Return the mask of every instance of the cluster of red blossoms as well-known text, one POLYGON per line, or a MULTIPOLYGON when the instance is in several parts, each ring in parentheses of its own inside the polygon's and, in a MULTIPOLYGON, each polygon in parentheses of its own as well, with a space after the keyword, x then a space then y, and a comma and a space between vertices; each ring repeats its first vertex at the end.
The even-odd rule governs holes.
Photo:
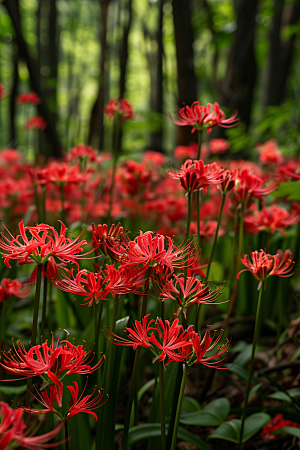
POLYGON ((264 439, 275 439, 279 435, 271 434, 275 431, 285 427, 289 427, 300 428, 300 424, 291 421, 283 418, 282 413, 281 415, 280 413, 275 415, 271 422, 264 426, 261 435, 264 439))
POLYGON ((25 448, 31 450, 42 450, 46 448, 56 447, 59 443, 50 444, 49 441, 58 435, 63 425, 63 421, 55 428, 51 431, 43 435, 35 436, 36 428, 31 427, 27 428, 22 418, 22 411, 10 408, 7 403, 0 401, 0 417, 2 417, 0 424, 0 448, 4 450, 10 448, 25 448))
POLYGON ((90 399, 97 389, 90 395, 83 397, 84 390, 79 397, 78 383, 74 383, 76 387, 70 386, 66 386, 72 396, 66 413, 62 417, 62 403, 64 387, 62 380, 67 376, 75 374, 90 374, 99 368, 103 363, 105 359, 104 354, 101 358, 94 366, 90 365, 93 359, 92 350, 87 351, 84 344, 76 346, 67 340, 58 340, 55 344, 52 336, 52 342, 49 346, 47 341, 40 345, 33 346, 27 351, 24 345, 18 340, 15 346, 13 343, 13 351, 3 352, 3 357, 0 365, 7 373, 24 378, 30 378, 38 376, 42 379, 43 383, 41 391, 37 391, 38 395, 42 401, 36 399, 41 402, 45 409, 34 409, 27 407, 22 407, 25 411, 40 414, 44 414, 50 412, 55 412, 58 416, 67 420, 74 415, 81 412, 92 414, 97 421, 97 415, 90 410, 100 407, 99 403, 102 399, 104 394, 103 390, 99 391, 97 395, 91 400, 90 399))
POLYGON ((104 110, 104 114, 108 115, 110 122, 114 118, 116 114, 120 114, 122 116, 122 120, 124 121, 133 118, 134 111, 130 103, 126 99, 122 99, 114 98, 107 104, 104 110))
POLYGON ((156 319, 149 320, 150 315, 148 314, 140 321, 135 321, 133 328, 127 327, 124 332, 127 338, 123 338, 113 333, 106 326, 106 331, 108 336, 106 339, 113 344, 132 347, 135 351, 139 346, 149 349, 154 354, 153 362, 158 361, 163 361, 165 366, 175 361, 184 363, 189 366, 200 363, 199 364, 220 369, 224 363, 230 342, 226 339, 226 343, 220 346, 218 344, 222 336, 222 332, 215 339, 215 334, 211 337, 209 328, 205 333, 202 339, 194 330, 192 324, 186 331, 179 322, 179 319, 175 319, 171 325, 168 320, 156 319), (209 351, 214 351, 213 354, 207 355, 209 351))

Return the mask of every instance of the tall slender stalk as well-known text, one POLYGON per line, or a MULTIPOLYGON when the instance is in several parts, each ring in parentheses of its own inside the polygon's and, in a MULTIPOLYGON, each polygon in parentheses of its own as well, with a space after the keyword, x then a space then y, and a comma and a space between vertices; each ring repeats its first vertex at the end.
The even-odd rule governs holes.
POLYGON ((237 262, 235 276, 235 280, 233 292, 231 298, 230 304, 225 322, 224 327, 226 331, 228 324, 228 323, 232 313, 236 298, 238 289, 238 280, 237 276, 236 276, 239 270, 240 266, 241 258, 243 250, 243 239, 244 217, 244 206, 242 206, 241 211, 239 237, 238 259, 237 262))
MULTIPOLYGON (((42 337, 44 334, 44 333, 46 322, 47 303, 47 286, 48 288, 47 278, 48 277, 44 276, 43 287, 43 301, 42 312, 41 329, 40 333, 42 337)), ((48 264, 47 262, 46 265, 48 264)))
POLYGON ((254 363, 255 351, 259 335, 259 329, 261 312, 262 296, 262 291, 264 287, 260 286, 258 298, 258 303, 256 313, 255 326, 253 340, 252 351, 249 371, 248 376, 247 388, 243 410, 242 417, 240 433, 239 448, 241 450, 243 449, 243 436, 244 426, 246 415, 249 395, 253 373, 254 363))
POLYGON ((60 185, 61 195, 62 211, 61 210, 62 217, 62 221, 65 225, 66 222, 66 218, 65 203, 65 198, 64 185, 62 184, 60 185))
POLYGON ((164 371, 163 362, 158 362, 159 368, 159 373, 160 393, 160 410, 161 430, 161 450, 166 450, 166 444, 165 423, 165 413, 164 392, 164 371))
MULTIPOLYGON (((36 289, 35 293, 34 310, 32 328, 31 341, 31 345, 34 346, 36 345, 37 330, 38 324, 38 319, 39 305, 41 288, 42 272, 42 264, 38 264, 37 276, 36 283, 36 289)), ((25 404, 28 408, 30 405, 30 391, 32 387, 32 378, 28 378, 27 383, 27 388, 25 404)))
POLYGON ((218 238, 219 229, 222 216, 223 209, 225 201, 226 195, 227 194, 223 194, 222 197, 222 201, 218 219, 217 227, 216 230, 212 247, 208 263, 207 270, 206 279, 208 280, 209 275, 212 261, 213 259, 215 249, 218 238))
POLYGON ((187 235, 187 239, 189 239, 190 233, 190 227, 192 211, 192 192, 190 191, 189 190, 187 194, 188 198, 188 205, 187 222, 187 229, 186 231, 187 235))
POLYGON ((68 427, 67 420, 64 420, 64 424, 65 440, 65 450, 69 450, 69 438, 68 427))
POLYGON ((185 365, 183 365, 184 372, 183 373, 178 401, 174 427, 172 440, 171 449, 171 450, 175 450, 176 446, 177 439, 178 429, 183 398, 186 381, 188 373, 188 367, 185 365))
MULTIPOLYGON (((200 192, 198 189, 195 194, 196 209, 197 215, 197 238, 198 246, 200 249, 200 239, 201 241, 200 234, 200 192)), ((202 140, 203 136, 203 132, 199 130, 198 135, 198 145, 197 160, 200 160, 201 150, 202 140)))

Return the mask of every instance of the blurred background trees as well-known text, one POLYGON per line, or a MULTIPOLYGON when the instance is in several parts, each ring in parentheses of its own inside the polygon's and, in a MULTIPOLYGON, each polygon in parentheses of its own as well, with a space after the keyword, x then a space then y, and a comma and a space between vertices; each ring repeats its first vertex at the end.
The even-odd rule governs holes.
POLYGON ((103 114, 103 107, 113 97, 127 98, 135 108, 137 120, 125 123, 123 145, 126 152, 131 153, 143 149, 150 149, 168 153, 178 144, 188 144, 194 137, 186 127, 175 127, 167 116, 178 108, 197 100, 202 104, 217 102, 229 114, 234 109, 238 110, 242 123, 239 127, 228 130, 217 130, 230 140, 232 151, 245 157, 256 143, 275 137, 292 152, 298 151, 300 142, 299 133, 300 61, 299 54, 300 0, 24 0, 3 0, 0 6, 0 82, 4 89, 0 106, 0 147, 26 148, 28 131, 24 129, 29 106, 16 104, 16 97, 22 92, 35 91, 42 100, 35 113, 43 117, 48 126, 39 137, 39 143, 45 155, 59 156, 63 150, 80 142, 92 145, 100 150, 111 150, 112 126, 103 114))

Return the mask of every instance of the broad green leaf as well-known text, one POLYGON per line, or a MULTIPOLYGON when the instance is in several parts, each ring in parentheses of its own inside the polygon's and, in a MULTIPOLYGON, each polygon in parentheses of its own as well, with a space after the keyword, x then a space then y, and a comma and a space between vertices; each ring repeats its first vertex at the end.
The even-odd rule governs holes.
POLYGON ((297 398, 300 397, 300 390, 298 389, 289 389, 291 390, 287 390, 287 394, 283 392, 279 391, 280 392, 275 392, 269 395, 268 397, 274 399, 288 402, 292 402, 291 397, 293 398, 297 398))
POLYGON ((140 401, 142 397, 150 387, 152 387, 155 383, 155 378, 154 378, 150 380, 141 387, 138 392, 138 402, 140 401))
POLYGON ((4 385, 0 386, 0 392, 6 395, 19 395, 25 392, 27 388, 27 385, 17 386, 7 386, 4 385))
POLYGON ((292 181, 284 183, 281 183, 279 187, 276 191, 272 193, 272 196, 286 197, 290 200, 300 200, 300 180, 298 181, 292 181))
MULTIPOLYGON (((241 419, 234 419, 230 421, 222 423, 207 439, 221 439, 236 443, 239 443, 240 432, 241 426, 241 419)), ((271 418, 268 414, 264 413, 255 413, 247 418, 244 425, 243 442, 245 442, 258 432, 263 426, 270 422, 271 418)))
POLYGON ((183 398, 182 407, 182 411, 184 411, 188 413, 197 412, 195 411, 200 411, 202 408, 199 402, 195 399, 191 397, 185 396, 183 398))
POLYGON ((183 415, 180 418, 180 422, 186 425, 207 426, 218 426, 222 424, 225 420, 229 413, 230 407, 229 401, 225 398, 220 398, 213 401, 204 407, 201 411, 193 412, 189 414, 183 415))
POLYGON ((269 433, 273 435, 284 434, 289 434, 294 436, 298 438, 300 438, 300 428, 292 427, 284 427, 269 433))
MULTIPOLYGON (((160 437, 161 433, 161 424, 145 424, 139 426, 133 427, 129 430, 128 443, 128 448, 130 447, 135 443, 141 440, 151 438, 160 437)), ((182 440, 190 443, 194 445, 201 450, 211 450, 211 447, 202 440, 193 434, 179 427, 178 434, 178 440, 182 440)), ((168 429, 168 426, 166 426, 166 433, 168 429)))

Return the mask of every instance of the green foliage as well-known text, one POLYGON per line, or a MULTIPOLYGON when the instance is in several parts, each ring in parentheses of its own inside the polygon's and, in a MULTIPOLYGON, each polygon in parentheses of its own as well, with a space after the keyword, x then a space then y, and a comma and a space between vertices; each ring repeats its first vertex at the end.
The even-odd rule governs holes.
MULTIPOLYGON (((232 442, 238 444, 240 438, 241 420, 237 419, 234 419, 228 422, 225 422, 214 431, 207 439, 221 439, 232 442)), ((254 435, 265 425, 271 421, 271 417, 265 413, 255 413, 247 418, 244 425, 243 438, 242 442, 246 442, 248 440, 254 435)))
POLYGON ((229 414, 230 406, 228 399, 224 398, 220 398, 214 400, 207 405, 200 411, 193 412, 188 414, 181 415, 180 422, 186 425, 204 426, 208 426, 212 427, 221 425, 225 420, 228 414, 229 414))
POLYGON ((272 193, 272 196, 283 197, 287 197, 289 201, 290 200, 293 200, 300 201, 300 180, 296 181, 292 181, 283 183, 281 183, 279 187, 276 191, 272 193))

